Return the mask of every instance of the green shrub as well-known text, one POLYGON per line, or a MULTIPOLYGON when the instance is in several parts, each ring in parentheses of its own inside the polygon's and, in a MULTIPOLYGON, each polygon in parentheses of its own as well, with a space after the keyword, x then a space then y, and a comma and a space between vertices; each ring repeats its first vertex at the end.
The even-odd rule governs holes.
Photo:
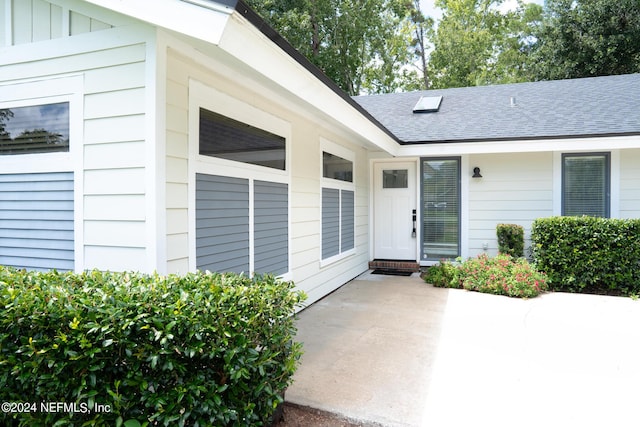
POLYGON ((551 287, 556 290, 572 292, 627 294, 637 294, 640 290, 640 219, 629 220, 586 217, 553 217, 536 219, 532 226, 532 255, 537 264, 548 274, 551 287))
POLYGON ((521 225, 513 224, 498 224, 496 230, 499 252, 510 255, 514 257, 524 257, 524 230, 521 225))
POLYGON ((143 425, 198 425, 202 426, 261 425, 267 422, 291 380, 301 353, 301 344, 291 341, 295 331, 294 312, 305 296, 293 290, 293 284, 269 276, 250 278, 241 275, 200 273, 181 276, 165 276, 92 271, 81 274, 39 273, 0 268, 0 402, 28 402, 39 406, 27 413, 0 414, 3 426, 18 421, 20 425, 136 425, 135 419, 143 425), (64 402, 68 405, 75 403, 75 412, 64 409, 59 412, 44 411, 40 402, 64 402))
POLYGON ((528 298, 535 297, 547 289, 547 280, 545 274, 538 271, 534 268, 523 258, 514 258, 506 254, 499 254, 493 258, 489 258, 486 254, 482 254, 477 257, 465 261, 461 266, 462 287, 468 290, 514 297, 528 298))
POLYGON ((498 254, 495 258, 490 258, 484 253, 475 258, 471 258, 457 265, 444 261, 438 265, 429 268, 424 277, 425 281, 439 287, 463 288, 469 290, 513 297, 528 298, 535 297, 547 289, 547 279, 545 274, 538 271, 523 258, 514 258, 506 254, 498 254))
POLYGON ((429 267, 423 276, 423 279, 428 283, 432 284, 437 287, 459 288, 461 287, 460 276, 460 269, 450 261, 444 260, 438 264, 429 267))

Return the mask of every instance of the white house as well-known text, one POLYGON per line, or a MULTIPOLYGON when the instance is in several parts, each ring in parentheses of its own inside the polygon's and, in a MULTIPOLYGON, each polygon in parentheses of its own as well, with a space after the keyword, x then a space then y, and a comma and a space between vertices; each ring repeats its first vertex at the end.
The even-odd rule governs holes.
POLYGON ((198 269, 274 273, 295 281, 313 302, 367 269, 370 261, 381 259, 427 264, 442 258, 496 251, 495 225, 503 221, 529 226, 536 217, 590 210, 601 192, 602 211, 584 211, 615 217, 637 217, 640 210, 640 75, 366 97, 349 98, 239 0, 0 0, 0 264, 36 269, 86 270, 91 268, 182 273, 198 269), (596 90, 596 103, 583 97, 596 90), (600 187, 584 186, 583 182, 600 182, 600 187), (483 178, 471 178, 477 166, 483 178), (426 104, 413 110, 422 95, 426 104))

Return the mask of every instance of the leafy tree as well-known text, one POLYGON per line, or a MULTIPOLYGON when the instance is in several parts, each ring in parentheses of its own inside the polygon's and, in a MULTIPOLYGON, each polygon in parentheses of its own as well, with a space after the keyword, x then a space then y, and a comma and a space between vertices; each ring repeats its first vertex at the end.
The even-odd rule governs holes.
POLYGON ((412 47, 414 22, 410 20, 414 11, 413 0, 249 0, 250 5, 289 42, 350 95, 355 95, 364 92, 389 92, 412 85, 420 78, 418 71, 409 67, 415 57, 412 47))
POLYGON ((419 73, 422 77, 421 81, 416 83, 417 87, 414 89, 429 89, 430 85, 430 80, 428 71, 429 51, 429 38, 433 31, 435 20, 427 16, 421 11, 420 0, 414 0, 413 7, 410 14, 411 20, 413 24, 415 38, 413 42, 415 53, 419 61, 418 65, 419 73))
POLYGON ((531 36, 539 22, 542 11, 539 5, 519 3, 517 10, 504 13, 499 9, 504 0, 436 0, 436 5, 443 10, 443 16, 432 36, 434 48, 430 58, 430 73, 435 88, 475 86, 486 84, 525 81, 528 77, 528 62, 527 55, 532 41, 531 36))
POLYGON ((550 79, 573 78, 631 73, 640 72, 640 2, 636 0, 547 0, 545 4, 544 20, 537 37, 534 54, 534 79, 550 79))

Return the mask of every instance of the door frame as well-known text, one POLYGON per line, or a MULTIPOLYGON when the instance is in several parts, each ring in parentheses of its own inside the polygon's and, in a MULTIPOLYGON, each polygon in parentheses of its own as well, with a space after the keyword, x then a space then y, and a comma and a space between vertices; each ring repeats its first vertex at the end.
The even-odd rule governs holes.
POLYGON ((380 164, 385 164, 392 165, 395 163, 414 163, 414 185, 417 214, 416 222, 416 236, 414 240, 415 246, 415 261, 420 262, 420 243, 422 239, 420 212, 420 183, 419 179, 420 173, 420 158, 416 157, 407 157, 405 158, 382 158, 370 160, 370 198, 371 202, 369 208, 370 213, 369 230, 370 239, 369 248, 369 260, 375 260, 375 246, 377 237, 375 231, 376 199, 376 191, 375 178, 376 166, 380 164))

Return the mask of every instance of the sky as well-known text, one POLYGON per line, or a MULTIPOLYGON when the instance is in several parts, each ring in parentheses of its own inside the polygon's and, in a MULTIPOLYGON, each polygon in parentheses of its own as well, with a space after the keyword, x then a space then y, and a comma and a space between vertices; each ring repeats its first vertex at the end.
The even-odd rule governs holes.
MULTIPOLYGON (((421 0, 421 7, 424 14, 433 18, 437 20, 441 17, 441 10, 434 7, 435 0, 421 0)), ((505 1, 502 7, 506 10, 515 8, 517 3, 516 0, 505 0, 505 1)), ((525 0, 525 3, 536 3, 542 5, 544 4, 544 0, 525 0)))

